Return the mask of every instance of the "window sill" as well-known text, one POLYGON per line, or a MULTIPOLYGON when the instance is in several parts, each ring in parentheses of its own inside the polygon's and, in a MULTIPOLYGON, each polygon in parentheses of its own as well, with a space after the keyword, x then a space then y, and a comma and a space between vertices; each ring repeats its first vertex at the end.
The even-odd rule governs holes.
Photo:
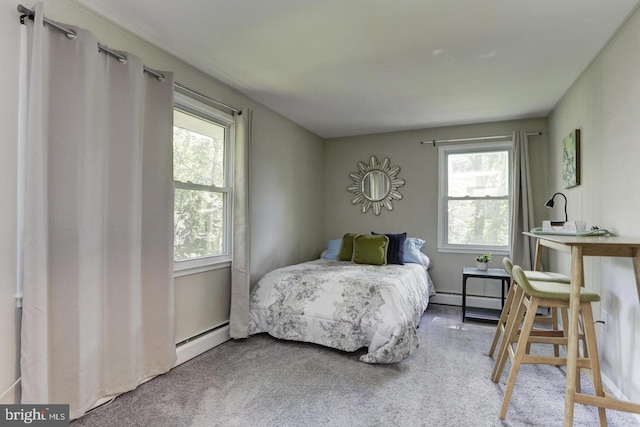
POLYGON ((467 248, 445 247, 438 247, 436 252, 443 253, 471 254, 490 253, 497 256, 502 255, 506 256, 510 255, 510 249, 497 249, 485 247, 471 247, 467 248))
POLYGON ((214 262, 198 265, 180 265, 177 263, 174 264, 174 278, 190 275, 197 274, 220 269, 230 268, 232 263, 231 260, 226 260, 222 261, 214 262))

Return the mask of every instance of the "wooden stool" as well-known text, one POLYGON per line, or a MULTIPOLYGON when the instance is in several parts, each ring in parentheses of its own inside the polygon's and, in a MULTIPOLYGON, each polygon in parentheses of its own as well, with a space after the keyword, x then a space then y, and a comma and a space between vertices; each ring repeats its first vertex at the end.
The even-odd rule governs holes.
MULTIPOLYGON (((493 340, 497 343, 497 339, 501 334, 503 338, 501 343, 491 376, 491 380, 497 383, 502 374, 508 357, 508 346, 516 342, 520 332, 519 328, 524 316, 524 308, 523 303, 524 291, 518 288, 517 282, 513 278, 512 270, 513 265, 510 259, 506 257, 502 259, 506 270, 512 277, 512 284, 513 292, 511 300, 505 313, 504 323, 500 322, 493 340), (509 329, 509 322, 517 318, 515 322, 510 325, 514 330, 509 329), (513 314, 514 318, 509 318, 509 314, 513 314), (521 306, 523 311, 517 311, 521 306)), ((558 328, 557 311, 561 312, 563 325, 568 325, 568 312, 566 308, 551 308, 553 316, 549 317, 542 317, 536 316, 534 323, 551 323, 551 329, 533 329, 529 336, 544 337, 548 339, 537 338, 539 343, 548 343, 554 345, 554 356, 559 358, 559 345, 567 345, 567 340, 549 339, 551 338, 566 337, 565 331, 558 328)), ((522 270, 529 281, 554 282, 564 284, 566 292, 570 292, 570 278, 561 274, 522 270), (559 279, 557 281, 551 280, 555 278, 559 279), (531 278, 542 279, 535 280, 531 278)), ((579 374, 576 378, 576 390, 581 390, 580 377, 579 374)), ((531 343, 528 343, 525 352, 529 353, 531 343)), ((584 348, 584 355, 589 354, 585 343, 584 348)), ((584 335, 579 335, 579 339, 584 340, 584 335)))
MULTIPOLYGON (((490 349, 488 353, 489 357, 493 357, 498 341, 504 334, 508 315, 511 309, 517 289, 517 284, 512 278, 511 283, 498 323, 490 349)), ((569 284, 571 279, 563 274, 549 272, 531 271, 526 270, 525 275, 529 280, 536 281, 551 281, 569 284)), ((551 318, 546 317, 538 320, 536 322, 551 323, 554 330, 558 330, 557 312, 553 310, 551 318)), ((503 264, 508 274, 512 277, 512 269, 513 265, 511 260, 507 256, 503 260, 503 264)), ((568 319, 565 318, 566 310, 563 314, 563 325, 568 323, 568 319)), ((559 356, 558 348, 554 346, 554 355, 559 356)))
MULTIPOLYGON (((518 266, 514 266, 512 271, 513 277, 522 293, 521 302, 515 313, 510 314, 506 333, 503 339, 507 341, 507 349, 512 364, 499 415, 500 420, 504 420, 515 384, 520 366, 524 364, 535 364, 566 365, 566 358, 532 355, 527 352, 528 344, 532 343, 561 344, 566 345, 567 337, 539 336, 532 335, 532 331, 538 306, 562 308, 569 309, 570 291, 568 285, 558 282, 536 282, 528 280, 523 270, 518 266), (512 343, 514 338, 518 333, 518 327, 523 314, 524 319, 515 348, 512 343)), ((580 313, 583 319, 584 337, 588 351, 587 355, 577 359, 577 368, 586 368, 591 370, 595 395, 604 398, 591 303, 601 300, 599 295, 584 288, 580 288, 580 313)), ((607 426, 605 408, 598 408, 600 425, 607 426)))

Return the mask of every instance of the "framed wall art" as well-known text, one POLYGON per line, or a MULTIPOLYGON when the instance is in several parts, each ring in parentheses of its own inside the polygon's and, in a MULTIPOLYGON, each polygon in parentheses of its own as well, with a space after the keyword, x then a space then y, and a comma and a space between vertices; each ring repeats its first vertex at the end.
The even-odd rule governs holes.
POLYGON ((564 188, 570 188, 580 184, 580 130, 576 129, 563 139, 563 154, 562 159, 563 171, 563 180, 564 188))

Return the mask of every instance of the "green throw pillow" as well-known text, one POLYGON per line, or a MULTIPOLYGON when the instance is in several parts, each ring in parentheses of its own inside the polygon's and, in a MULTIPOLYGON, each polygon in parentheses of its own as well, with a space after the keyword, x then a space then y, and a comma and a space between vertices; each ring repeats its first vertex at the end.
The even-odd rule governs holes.
POLYGON ((360 264, 383 265, 387 265, 387 257, 386 257, 389 238, 385 235, 359 235, 354 241, 353 262, 360 264))
POLYGON ((338 256, 338 260, 345 261, 351 261, 353 256, 354 239, 361 235, 360 234, 352 233, 348 233, 343 236, 342 242, 338 256))

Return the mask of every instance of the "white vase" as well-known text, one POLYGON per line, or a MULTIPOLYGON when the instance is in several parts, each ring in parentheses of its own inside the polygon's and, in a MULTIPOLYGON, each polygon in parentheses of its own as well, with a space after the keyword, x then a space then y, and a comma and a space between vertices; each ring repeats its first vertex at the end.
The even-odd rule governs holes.
POLYGON ((488 263, 481 262, 477 261, 476 263, 476 267, 479 271, 480 270, 486 271, 488 268, 488 263))

